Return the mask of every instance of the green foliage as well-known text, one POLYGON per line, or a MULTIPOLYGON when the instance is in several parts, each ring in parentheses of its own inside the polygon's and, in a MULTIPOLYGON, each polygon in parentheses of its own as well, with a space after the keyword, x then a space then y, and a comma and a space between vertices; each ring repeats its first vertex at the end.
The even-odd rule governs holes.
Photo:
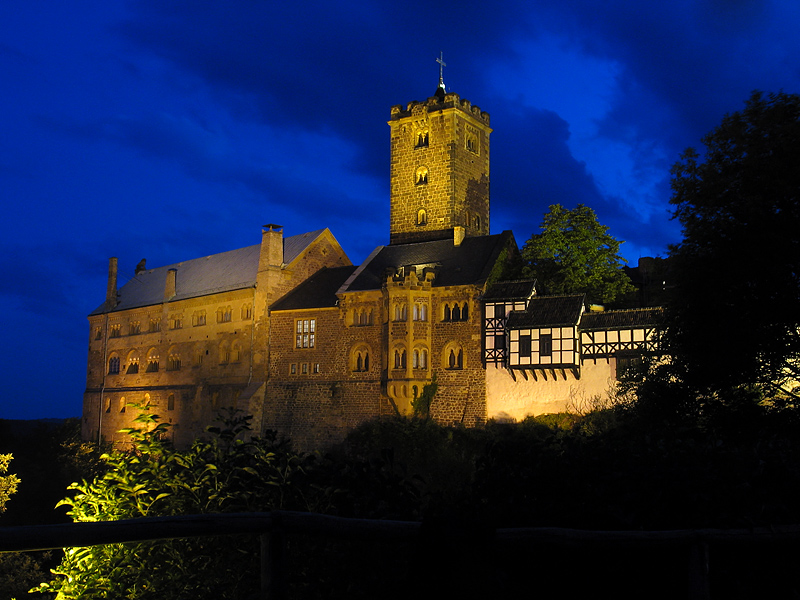
POLYGON ((672 169, 674 215, 683 227, 683 241, 671 250, 671 261, 676 290, 668 322, 671 351, 687 383, 709 397, 745 386, 759 385, 776 400, 797 401, 795 389, 800 375, 800 330, 800 169, 800 96, 782 93, 765 95, 757 92, 746 102, 744 110, 725 116, 720 125, 702 139, 706 149, 702 157, 690 147, 672 169))
MULTIPOLYGON (((107 467, 99 477, 71 485, 73 496, 62 501, 74 521, 99 521, 182 514, 255 511, 277 509, 317 510, 326 508, 326 491, 306 495, 296 483, 303 479, 314 457, 294 455, 271 438, 244 439, 250 420, 232 413, 211 441, 196 441, 187 452, 177 452, 165 441, 168 424, 160 423, 154 415, 142 414, 136 420, 140 428, 124 430, 132 439, 132 451, 126 452, 114 451, 102 457, 107 467)), ((62 564, 54 570, 55 580, 40 587, 40 591, 56 591, 60 598, 239 598, 257 588, 257 540, 252 537, 228 538, 198 538, 148 543, 120 544, 67 549, 62 564)))
POLYGON ((634 289, 628 277, 621 268, 625 261, 619 254, 619 247, 621 243, 608 234, 608 227, 601 225, 592 209, 580 203, 575 209, 569 210, 560 205, 551 205, 541 224, 542 233, 534 234, 522 248, 522 257, 527 263, 523 272, 526 277, 535 277, 547 294, 565 294, 584 293, 590 303, 609 303, 634 289))
POLYGON ((434 371, 431 382, 423 386, 422 392, 417 397, 416 388, 414 390, 414 397, 411 402, 413 416, 427 420, 430 418, 430 408, 438 388, 437 375, 434 371))
POLYGON ((6 512, 6 504, 10 497, 17 491, 17 487, 20 482, 19 478, 13 474, 4 475, 8 470, 9 463, 14 457, 10 454, 0 454, 0 513, 6 512))

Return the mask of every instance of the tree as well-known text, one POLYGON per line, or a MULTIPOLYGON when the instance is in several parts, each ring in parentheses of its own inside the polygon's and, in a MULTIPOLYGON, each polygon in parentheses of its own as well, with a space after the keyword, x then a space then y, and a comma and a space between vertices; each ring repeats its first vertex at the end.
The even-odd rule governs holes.
POLYGON ((13 457, 11 454, 0 454, 0 514, 6 510, 6 504, 12 494, 17 491, 17 487, 20 481, 18 477, 14 474, 2 475, 8 471, 8 466, 13 457))
POLYGON ((620 296, 634 289, 628 277, 621 268, 626 261, 618 253, 621 242, 609 235, 607 227, 600 224, 594 210, 580 203, 575 209, 569 210, 560 205, 551 205, 540 227, 543 232, 533 235, 522 248, 522 256, 527 264, 524 270, 525 276, 536 278, 539 284, 547 293, 554 294, 586 293, 588 302, 597 303, 610 303, 620 296))
POLYGON ((720 125, 703 138, 706 153, 701 157, 694 149, 687 149, 672 170, 674 215, 683 227, 683 241, 670 250, 676 291, 670 312, 668 337, 672 351, 693 386, 715 392, 753 383, 791 399, 800 377, 800 331, 800 161, 800 96, 782 93, 765 95, 756 91, 746 103, 742 111, 725 116, 720 125))

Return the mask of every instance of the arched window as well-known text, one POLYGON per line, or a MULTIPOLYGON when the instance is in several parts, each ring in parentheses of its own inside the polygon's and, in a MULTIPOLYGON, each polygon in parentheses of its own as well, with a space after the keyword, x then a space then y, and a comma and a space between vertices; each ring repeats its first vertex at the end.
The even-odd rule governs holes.
POLYGON ((227 343, 223 341, 219 347, 219 364, 226 364, 230 362, 230 351, 229 347, 227 343))
POLYGON ((124 396, 119 399, 119 412, 121 413, 125 413, 126 411, 126 400, 124 396))
POLYGON ((413 368, 418 369, 426 369, 428 361, 428 352, 426 348, 415 348, 413 352, 412 358, 412 362, 413 368))
POLYGON ((422 226, 427 224, 427 214, 425 210, 426 209, 419 209, 417 213, 417 216, 416 223, 418 226, 422 226))
POLYGON ((241 358, 241 346, 238 341, 234 341, 231 346, 230 358, 232 362, 240 362, 241 358))
POLYGON ((460 308, 458 304, 454 304, 453 309, 452 307, 451 320, 453 321, 457 321, 461 320, 461 313, 460 308))
POLYGON ((419 148, 424 147, 428 147, 429 143, 429 134, 428 130, 421 130, 417 132, 416 138, 416 142, 415 147, 419 148))
POLYGON ((394 368, 399 369, 406 368, 407 363, 406 350, 403 348, 397 348, 394 352, 394 368))
POLYGON ((106 413, 110 413, 111 411, 111 399, 108 397, 106 397, 105 400, 105 411, 106 413))
POLYGON ((402 322, 407 321, 407 306, 404 304, 395 304, 395 321, 400 321, 402 322))
POLYGON ((112 355, 109 360, 108 370, 108 374, 118 374, 120 371, 120 359, 117 355, 112 355))
POLYGON ((466 321, 468 320, 468 304, 469 303, 465 302, 462 309, 461 314, 461 320, 466 321))
POLYGON ((352 370, 356 372, 365 372, 369 371, 370 365, 369 354, 369 350, 366 346, 362 345, 353 350, 351 360, 352 366, 352 370))
POLYGON ((180 370, 181 366, 181 361, 180 356, 176 353, 171 353, 168 357, 167 371, 176 371, 180 370))
POLYGON ((147 365, 146 372, 151 373, 159 371, 159 357, 155 348, 153 348, 148 351, 147 358, 147 365))
POLYGON ((248 320, 252 319, 252 305, 248 304, 246 304, 242 306, 241 311, 241 316, 242 320, 248 320))
POLYGON ((167 410, 171 411, 175 409, 175 395, 171 393, 171 394, 168 395, 167 404, 167 410))
POLYGON ((449 304, 445 304, 444 306, 443 321, 450 321, 451 319, 451 310, 449 304))
POLYGON ((416 170, 415 177, 415 185, 424 185, 428 183, 428 171, 427 167, 420 167, 416 170))
POLYGON ((139 370, 139 359, 133 351, 128 354, 127 361, 127 367, 126 374, 138 374, 139 370))

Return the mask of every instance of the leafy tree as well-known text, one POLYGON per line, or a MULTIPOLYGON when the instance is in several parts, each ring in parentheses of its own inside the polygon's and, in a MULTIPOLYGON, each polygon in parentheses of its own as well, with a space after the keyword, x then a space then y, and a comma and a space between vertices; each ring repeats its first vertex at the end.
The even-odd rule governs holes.
POLYGON ((626 261, 619 254, 620 242, 608 234, 608 227, 599 224, 594 210, 580 203, 575 209, 569 210, 560 205, 551 205, 540 226, 542 232, 534 235, 527 241, 522 250, 522 256, 527 264, 524 269, 524 276, 535 277, 546 293, 555 294, 586 293, 588 302, 597 303, 610 303, 620 296, 634 289, 628 277, 621 268, 626 261))
MULTIPOLYGON (((0 553, 0 595, 5 598, 12 598, 26 594, 31 587, 41 581, 46 576, 37 559, 39 555, 17 552, 0 553)), ((13 458, 13 454, 0 454, 0 513, 5 512, 7 501, 17 490, 20 480, 15 474, 7 474, 9 463, 13 458)), ((49 556, 49 552, 43 555, 45 561, 49 556)))
POLYGON ((800 368, 800 208, 800 96, 782 93, 765 95, 756 91, 746 103, 742 111, 725 116, 720 125, 703 138, 704 156, 689 148, 672 169, 674 215, 683 227, 683 241, 670 250, 676 291, 669 321, 669 341, 688 382, 696 388, 714 392, 755 383, 794 400, 800 368))
POLYGON ((17 491, 17 487, 20 481, 18 477, 14 474, 2 475, 7 473, 9 464, 13 457, 11 454, 0 454, 0 514, 6 510, 6 504, 12 494, 17 491))

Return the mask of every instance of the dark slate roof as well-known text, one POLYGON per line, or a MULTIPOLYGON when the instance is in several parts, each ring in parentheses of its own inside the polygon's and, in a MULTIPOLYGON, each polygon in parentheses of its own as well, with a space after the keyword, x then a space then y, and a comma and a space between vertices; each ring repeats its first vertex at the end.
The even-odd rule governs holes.
POLYGON ((513 311, 508 315, 507 324, 508 329, 547 327, 554 326, 574 326, 578 323, 584 304, 584 295, 570 295, 566 296, 544 296, 534 297, 530 300, 528 309, 524 311, 513 311))
MULTIPOLYGON (((475 284, 482 285, 487 279, 502 250, 513 239, 513 235, 509 230, 499 234, 465 238, 459 246, 455 246, 452 239, 438 240, 378 247, 358 269, 352 278, 340 289, 340 293, 380 289, 384 283, 387 270, 394 270, 409 265, 422 266, 433 266, 436 270, 436 276, 433 283, 434 287, 475 284)), ((421 268, 417 272, 421 277, 421 268)))
POLYGON ((336 292, 358 267, 352 266, 329 268, 324 268, 314 274, 274 303, 270 308, 275 311, 315 308, 324 308, 336 306, 338 301, 336 292))
POLYGON ((483 300, 507 300, 528 299, 533 295, 535 290, 536 280, 529 280, 511 281, 492 283, 483 295, 483 300))
MULTIPOLYGON (((176 269, 176 294, 170 301, 180 300, 255 286, 261 245, 256 245, 152 269, 142 271, 133 277, 118 290, 118 305, 109 310, 105 302, 90 314, 100 314, 159 304, 163 302, 167 272, 171 269, 176 269)), ((318 237, 326 230, 324 229, 284 238, 284 263, 289 264, 318 237)))
POLYGON ((663 309, 659 308, 646 308, 642 309, 621 310, 601 312, 588 312, 583 315, 580 322, 580 330, 607 330, 651 326, 659 323, 663 317, 663 309))

